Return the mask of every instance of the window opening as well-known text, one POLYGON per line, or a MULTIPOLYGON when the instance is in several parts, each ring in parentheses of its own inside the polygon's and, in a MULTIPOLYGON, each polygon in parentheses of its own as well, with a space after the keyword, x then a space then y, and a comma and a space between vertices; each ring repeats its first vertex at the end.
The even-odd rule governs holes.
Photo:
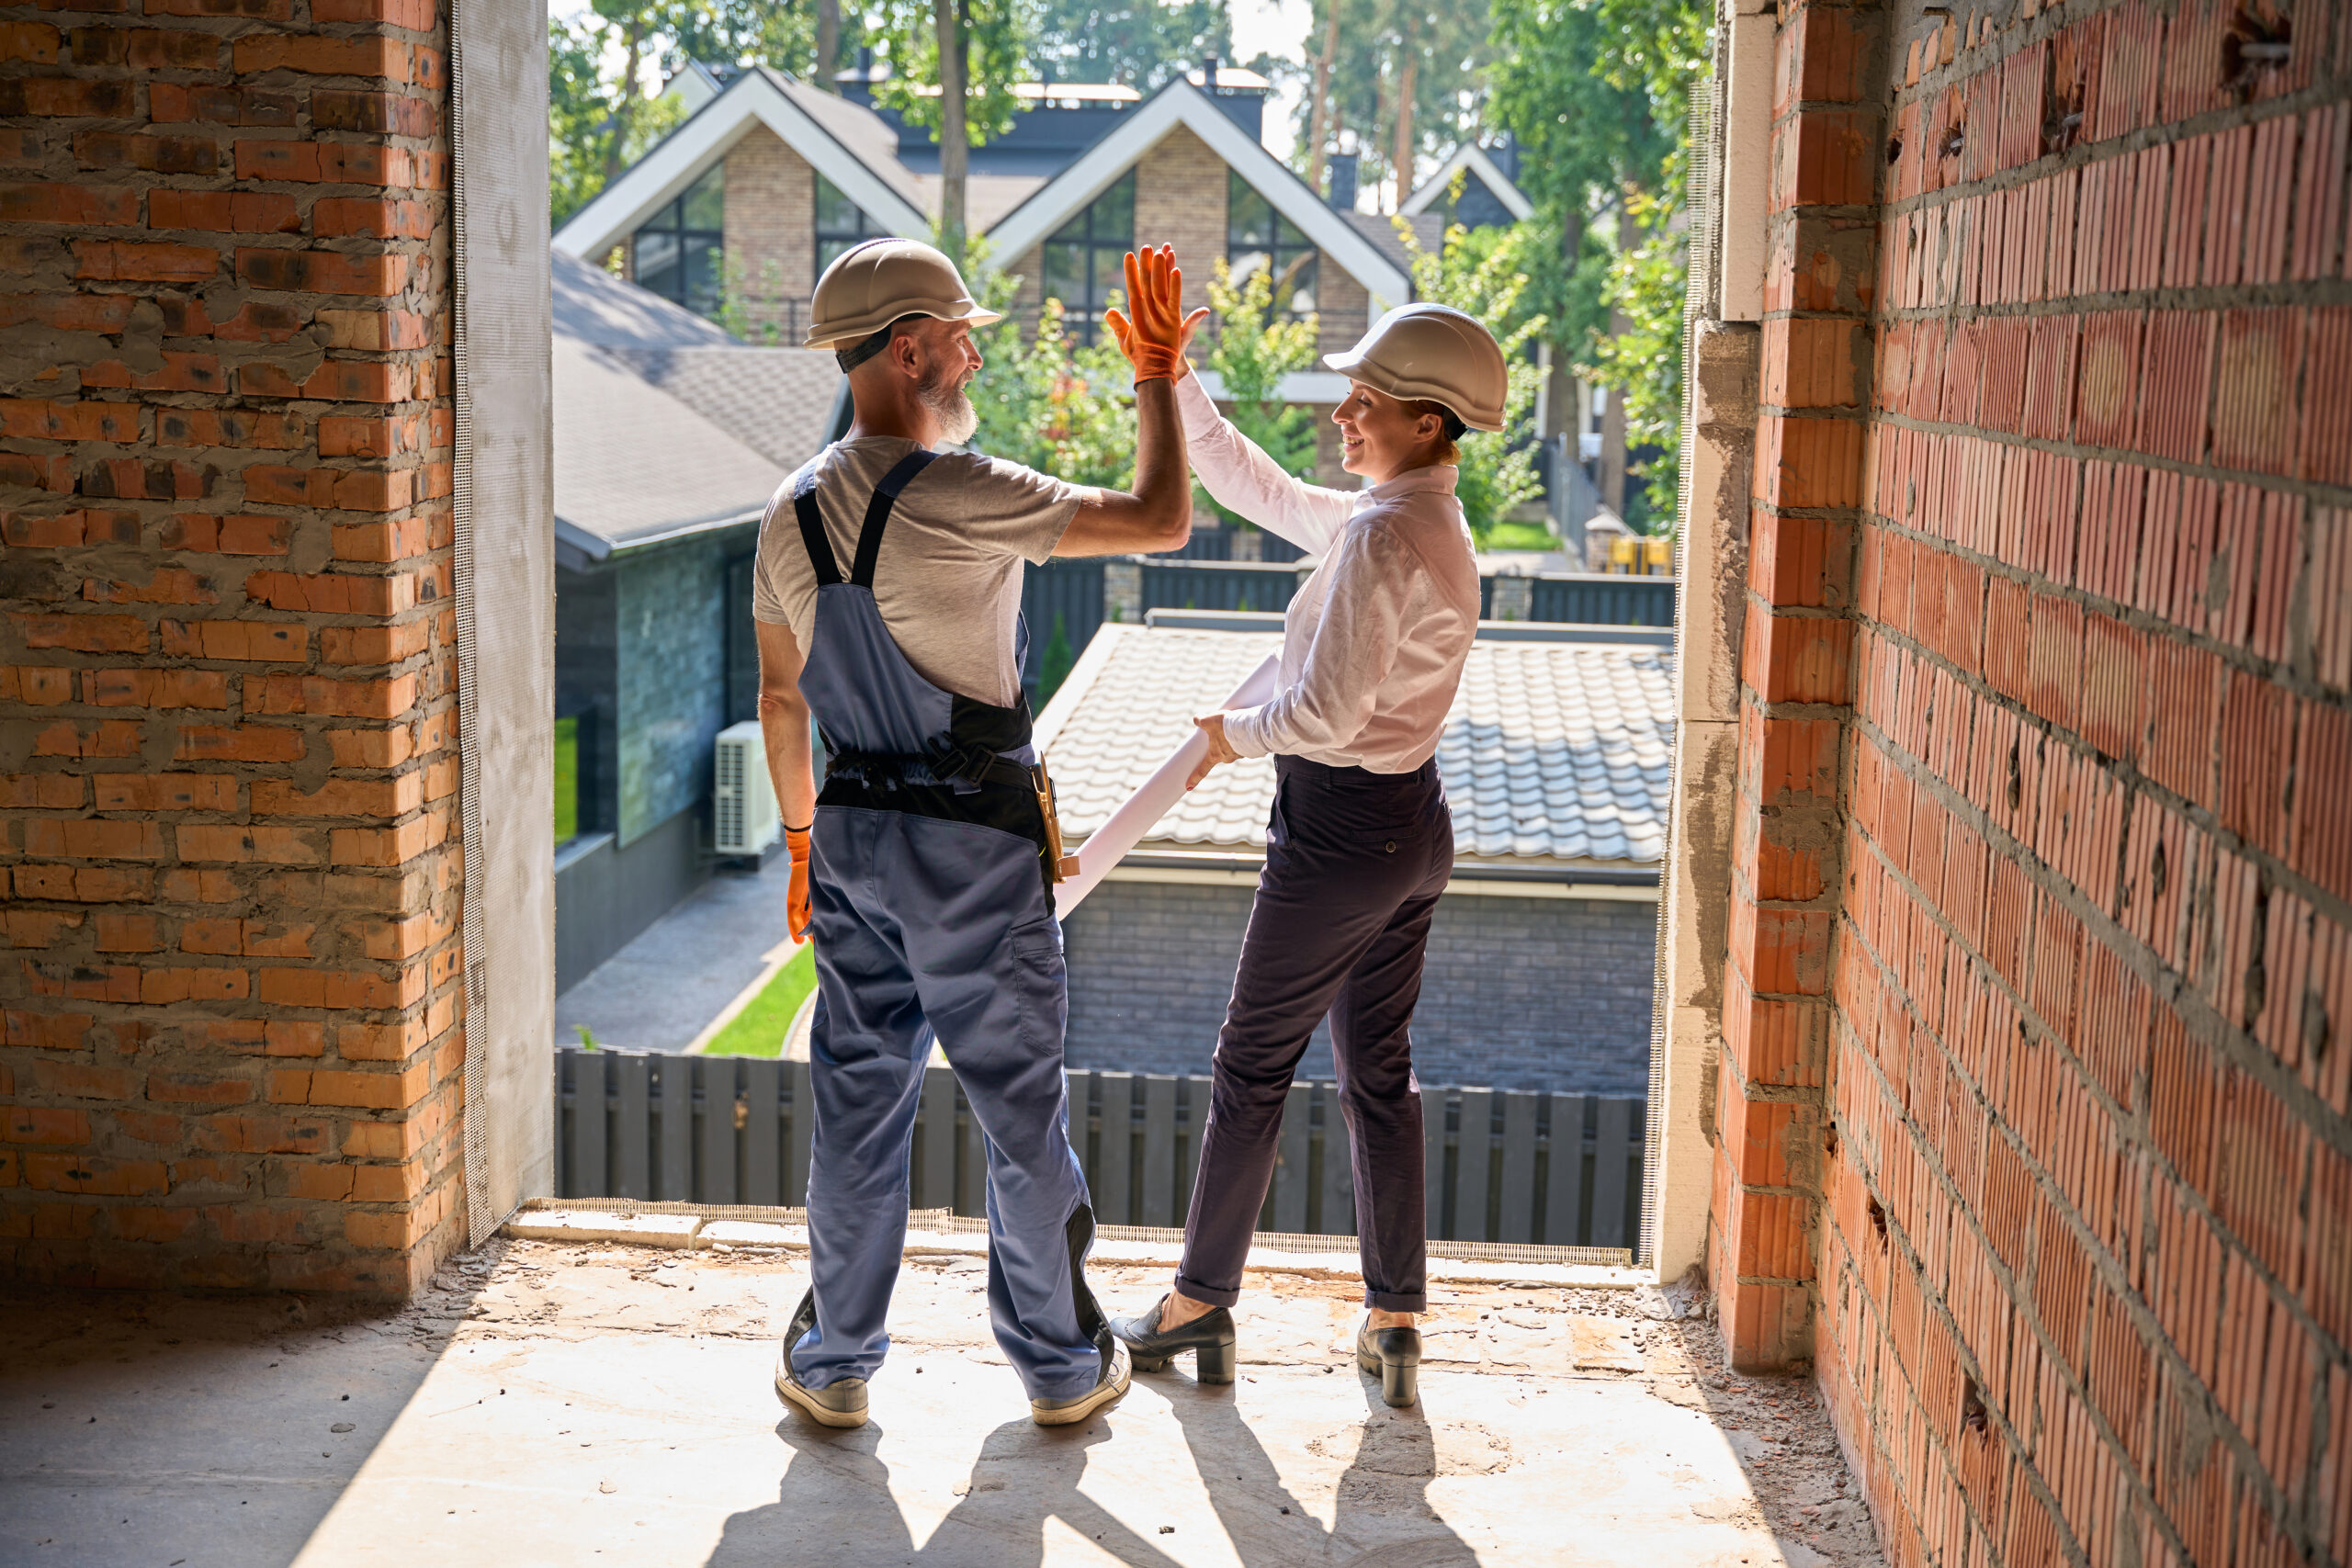
POLYGON ((888 232, 821 174, 815 174, 816 267, 819 275, 842 254, 865 240, 886 236, 888 232))
POLYGON ((1100 331, 1100 315, 1124 289, 1124 255, 1134 247, 1135 175, 1131 168, 1045 243, 1043 295, 1061 301, 1066 310, 1066 331, 1074 340, 1092 344, 1100 331))
POLYGON ((702 315, 714 317, 719 306, 724 234, 724 163, 716 165, 637 231, 634 237, 634 280, 643 288, 702 315))
POLYGON ((1229 171, 1227 262, 1237 285, 1252 272, 1264 268, 1271 273, 1273 307, 1282 318, 1295 320, 1316 312, 1318 253, 1313 242, 1295 224, 1273 209, 1272 204, 1237 171, 1229 171))

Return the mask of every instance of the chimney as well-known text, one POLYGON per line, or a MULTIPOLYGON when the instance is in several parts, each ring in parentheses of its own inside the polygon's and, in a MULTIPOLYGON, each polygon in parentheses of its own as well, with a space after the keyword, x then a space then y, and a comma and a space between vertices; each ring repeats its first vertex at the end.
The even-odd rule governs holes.
POLYGON ((1217 93, 1217 80, 1221 60, 1216 54, 1205 54, 1202 57, 1203 90, 1212 95, 1217 93))
POLYGON ((1351 210, 1355 206, 1358 186, 1359 153, 1352 152, 1335 152, 1329 155, 1329 187, 1328 203, 1332 209, 1342 212, 1351 210))

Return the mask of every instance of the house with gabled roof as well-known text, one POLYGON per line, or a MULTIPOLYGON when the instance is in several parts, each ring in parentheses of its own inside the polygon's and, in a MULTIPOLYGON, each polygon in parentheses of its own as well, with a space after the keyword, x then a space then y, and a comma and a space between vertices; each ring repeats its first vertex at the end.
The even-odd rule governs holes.
MULTIPOLYGON (((1187 271, 1187 305, 1206 304, 1215 262, 1272 272, 1281 310, 1317 317, 1321 351, 1350 346, 1379 312, 1413 298, 1408 254, 1391 218, 1335 209, 1261 142, 1267 80, 1214 61, 1146 96, 1119 85, 1039 83, 1021 89, 1033 104, 1008 135, 973 152, 967 189, 967 221, 989 243, 990 263, 1021 277, 1016 308, 1032 318, 1047 296, 1062 299, 1074 331, 1090 336, 1120 278, 1119 256, 1140 243, 1172 243, 1187 271)), ((719 72, 696 65, 672 82, 690 116, 554 233, 558 251, 599 262, 617 253, 622 272, 641 286, 706 315, 718 309, 723 255, 734 258, 781 342, 797 343, 817 275, 840 250, 875 234, 929 237, 941 202, 936 148, 928 132, 873 102, 871 66, 843 73, 838 95, 765 66, 719 72)), ((1347 394, 1345 378, 1317 367, 1289 377, 1283 397, 1326 412, 1347 394)), ((1328 430, 1319 468, 1339 475, 1336 439, 1328 430)), ((1440 219, 1411 220, 1424 243, 1435 243, 1440 219)))

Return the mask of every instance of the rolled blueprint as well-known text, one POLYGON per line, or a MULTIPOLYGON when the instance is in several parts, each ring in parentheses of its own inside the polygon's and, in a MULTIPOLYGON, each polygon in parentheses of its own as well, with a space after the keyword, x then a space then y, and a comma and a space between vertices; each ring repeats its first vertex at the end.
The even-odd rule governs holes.
MULTIPOLYGON (((1057 916, 1063 920, 1145 835, 1184 796, 1188 776, 1207 753, 1206 735, 1196 728, 1126 801, 1123 802, 1077 852, 1078 873, 1055 887, 1057 916)), ((1219 706, 1225 711, 1259 705, 1276 694, 1279 655, 1268 655, 1219 706)))

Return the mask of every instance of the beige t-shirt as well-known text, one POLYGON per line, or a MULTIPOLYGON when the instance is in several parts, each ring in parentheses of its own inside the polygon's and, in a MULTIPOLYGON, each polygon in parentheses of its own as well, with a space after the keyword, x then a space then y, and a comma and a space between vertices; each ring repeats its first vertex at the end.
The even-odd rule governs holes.
MULTIPOLYGON (((1089 491, 1007 461, 967 453, 944 452, 902 490, 887 525, 874 573, 874 597, 885 625, 913 668, 935 686, 994 706, 1013 705, 1023 687, 1013 649, 1025 560, 1041 564, 1050 557, 1089 491)), ((754 571, 753 615, 759 621, 789 624, 805 657, 811 646, 818 587, 792 501, 797 474, 773 496, 761 526, 754 571)), ((850 576, 865 513, 876 485, 917 444, 906 438, 884 437, 837 442, 814 457, 819 507, 843 580, 850 576)))

